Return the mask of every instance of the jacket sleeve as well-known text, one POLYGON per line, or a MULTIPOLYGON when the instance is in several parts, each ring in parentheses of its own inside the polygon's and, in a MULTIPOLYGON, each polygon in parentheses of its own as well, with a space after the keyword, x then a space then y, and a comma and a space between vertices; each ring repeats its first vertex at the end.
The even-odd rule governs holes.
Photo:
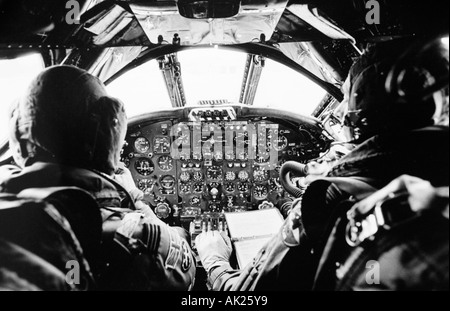
POLYGON ((214 268, 209 272, 208 279, 213 291, 244 291, 261 289, 266 290, 272 288, 277 280, 273 278, 273 271, 278 271, 280 262, 289 250, 291 242, 297 244, 296 239, 301 238, 297 233, 299 228, 293 228, 296 212, 300 208, 296 207, 291 213, 285 221, 278 233, 271 238, 254 257, 252 262, 240 270, 234 269, 227 263, 223 263, 214 268))
MULTIPOLYGON (((195 258, 188 242, 180 233, 178 229, 167 225, 155 224, 147 224, 150 231, 147 247, 149 252, 149 256, 155 260, 154 265, 155 269, 162 277, 160 282, 158 277, 152 286, 154 288, 168 290, 191 290, 194 284, 196 269, 195 258), (160 235, 158 239, 158 232, 160 235)), ((154 272, 149 271, 150 275, 154 272)))
POLYGON ((117 289, 134 290, 175 290, 180 291, 193 289, 196 271, 195 258, 187 240, 178 229, 153 220, 140 213, 132 211, 125 214, 114 220, 114 217, 110 217, 103 223, 105 238, 110 240, 105 245, 114 251, 107 252, 113 265, 108 263, 109 271, 106 278, 110 284, 114 283, 119 284, 117 289), (106 232, 110 232, 108 238, 106 232))
POLYGON ((325 209, 329 200, 333 201, 337 193, 329 189, 330 183, 323 183, 310 194, 316 203, 321 204, 319 211, 313 209, 318 208, 316 204, 306 211, 309 224, 305 227, 303 216, 303 199, 297 199, 292 202, 292 208, 279 232, 268 241, 254 258, 252 262, 241 270, 233 269, 228 263, 224 263, 210 271, 208 277, 213 290, 220 291, 273 290, 305 290, 311 288, 316 264, 316 256, 312 250, 315 241, 320 239, 320 235, 325 228, 321 221, 326 221, 329 216, 329 211, 325 209), (320 193, 322 198, 319 202, 315 198, 320 193))
POLYGON ((228 262, 221 265, 216 267, 211 270, 208 276, 208 280, 213 291, 229 291, 233 289, 239 281, 243 270, 233 269, 228 262))

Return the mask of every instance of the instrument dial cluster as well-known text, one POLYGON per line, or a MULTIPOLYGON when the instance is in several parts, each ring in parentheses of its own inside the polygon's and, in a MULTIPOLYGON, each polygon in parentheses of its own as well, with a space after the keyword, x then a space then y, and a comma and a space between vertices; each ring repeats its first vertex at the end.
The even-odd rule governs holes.
POLYGON ((318 144, 321 138, 306 125, 297 127, 291 124, 281 124, 261 119, 257 120, 193 122, 178 122, 171 120, 152 123, 148 121, 130 127, 126 139, 127 143, 122 151, 121 160, 130 170, 137 187, 144 192, 144 200, 154 208, 158 207, 158 213, 165 221, 173 223, 177 221, 173 215, 175 210, 179 221, 184 217, 191 218, 200 213, 223 212, 257 209, 263 202, 275 204, 288 195, 279 184, 279 169, 285 161, 293 160, 304 163, 318 156, 323 148, 318 144))

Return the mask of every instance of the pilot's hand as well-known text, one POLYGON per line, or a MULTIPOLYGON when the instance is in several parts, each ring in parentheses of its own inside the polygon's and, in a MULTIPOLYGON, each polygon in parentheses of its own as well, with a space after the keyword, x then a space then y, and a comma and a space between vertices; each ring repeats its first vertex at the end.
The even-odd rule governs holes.
POLYGON ((205 270, 208 272, 213 268, 217 267, 225 263, 229 263, 230 257, 232 252, 232 248, 231 241, 228 236, 224 232, 214 231, 208 231, 202 233, 196 237, 195 243, 199 254, 200 259, 205 270))

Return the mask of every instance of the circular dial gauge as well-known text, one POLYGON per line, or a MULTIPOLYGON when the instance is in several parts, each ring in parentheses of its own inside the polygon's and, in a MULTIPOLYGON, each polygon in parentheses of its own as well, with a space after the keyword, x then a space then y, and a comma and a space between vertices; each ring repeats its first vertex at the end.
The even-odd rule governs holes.
POLYGON ((235 187, 234 183, 229 182, 231 183, 227 183, 224 185, 225 189, 226 192, 230 192, 230 193, 235 191, 235 187))
POLYGON ((185 171, 181 173, 180 176, 180 180, 183 182, 188 182, 190 179, 190 173, 186 171, 185 171))
POLYGON ((267 180, 268 176, 268 172, 265 168, 259 167, 257 169, 256 167, 254 171, 253 172, 253 177, 256 182, 261 182, 267 180))
POLYGON ((285 136, 281 135, 282 136, 278 136, 274 141, 274 142, 273 146, 276 151, 281 151, 285 149, 288 145, 288 140, 285 136))
POLYGON ((204 192, 203 191, 203 184, 201 183, 197 183, 193 185, 193 192, 198 193, 204 192))
POLYGON ((255 185, 254 189, 253 190, 253 194, 255 199, 259 200, 263 200, 263 199, 267 198, 268 192, 268 190, 266 186, 262 185, 255 185))
POLYGON ((249 175, 247 171, 240 171, 238 174, 238 176, 239 180, 243 181, 247 181, 249 177, 249 175))
POLYGON ((218 166, 212 166, 209 168, 208 169, 206 174, 208 179, 217 180, 221 180, 222 178, 222 168, 218 166))
POLYGON ((195 196, 194 196, 189 200, 191 201, 189 201, 191 205, 196 205, 200 204, 201 200, 199 197, 195 196))
POLYGON ((190 192, 190 185, 188 184, 181 184, 180 187, 180 191, 184 193, 186 193, 190 192))
POLYGON ((150 148, 150 144, 148 140, 144 137, 139 137, 135 140, 134 145, 134 146, 137 152, 142 153, 146 153, 150 148))
POLYGON ((175 180, 173 176, 167 175, 163 177, 162 177, 160 181, 162 188, 167 189, 173 189, 173 188, 175 184, 175 180))
POLYGON ((193 177, 194 181, 201 181, 203 180, 203 176, 202 172, 196 171, 195 173, 194 171, 193 177))
POLYGON ((136 170, 139 174, 144 176, 148 176, 153 173, 154 169, 154 168, 153 164, 151 160, 146 158, 140 158, 135 161, 134 166, 136 170))
POLYGON ((237 189, 241 192, 248 192, 249 188, 249 184, 246 182, 241 182, 237 184, 237 189))
POLYGON ((151 180, 145 179, 141 179, 143 180, 138 180, 138 185, 137 183, 138 189, 139 189, 144 192, 144 194, 150 194, 153 188, 153 181, 151 180))
POLYGON ((173 161, 172 157, 168 156, 160 156, 158 160, 158 165, 160 169, 164 171, 168 171, 172 169, 173 167, 173 161))
POLYGON ((228 181, 232 181, 236 179, 236 173, 232 171, 227 171, 225 174, 225 180, 228 181))

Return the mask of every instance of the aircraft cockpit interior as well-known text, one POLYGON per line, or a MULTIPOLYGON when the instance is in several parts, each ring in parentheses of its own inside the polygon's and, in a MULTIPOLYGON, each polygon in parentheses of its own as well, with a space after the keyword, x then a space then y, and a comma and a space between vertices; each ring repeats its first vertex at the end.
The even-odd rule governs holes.
MULTIPOLYGON (((12 278, 0 272, 0 290, 150 290, 154 291, 399 290, 448 290, 448 142, 449 72, 448 3, 383 0, 114 0, 0 0, 0 271, 15 272, 12 278), (30 274, 29 266, 38 267, 43 275, 30 274), (373 267, 375 277, 368 281, 366 272, 373 267), (19 260, 24 266, 11 264, 19 260)), ((180 296, 178 305, 193 304, 180 296)), ((262 299, 251 303, 264 307, 262 299)))

